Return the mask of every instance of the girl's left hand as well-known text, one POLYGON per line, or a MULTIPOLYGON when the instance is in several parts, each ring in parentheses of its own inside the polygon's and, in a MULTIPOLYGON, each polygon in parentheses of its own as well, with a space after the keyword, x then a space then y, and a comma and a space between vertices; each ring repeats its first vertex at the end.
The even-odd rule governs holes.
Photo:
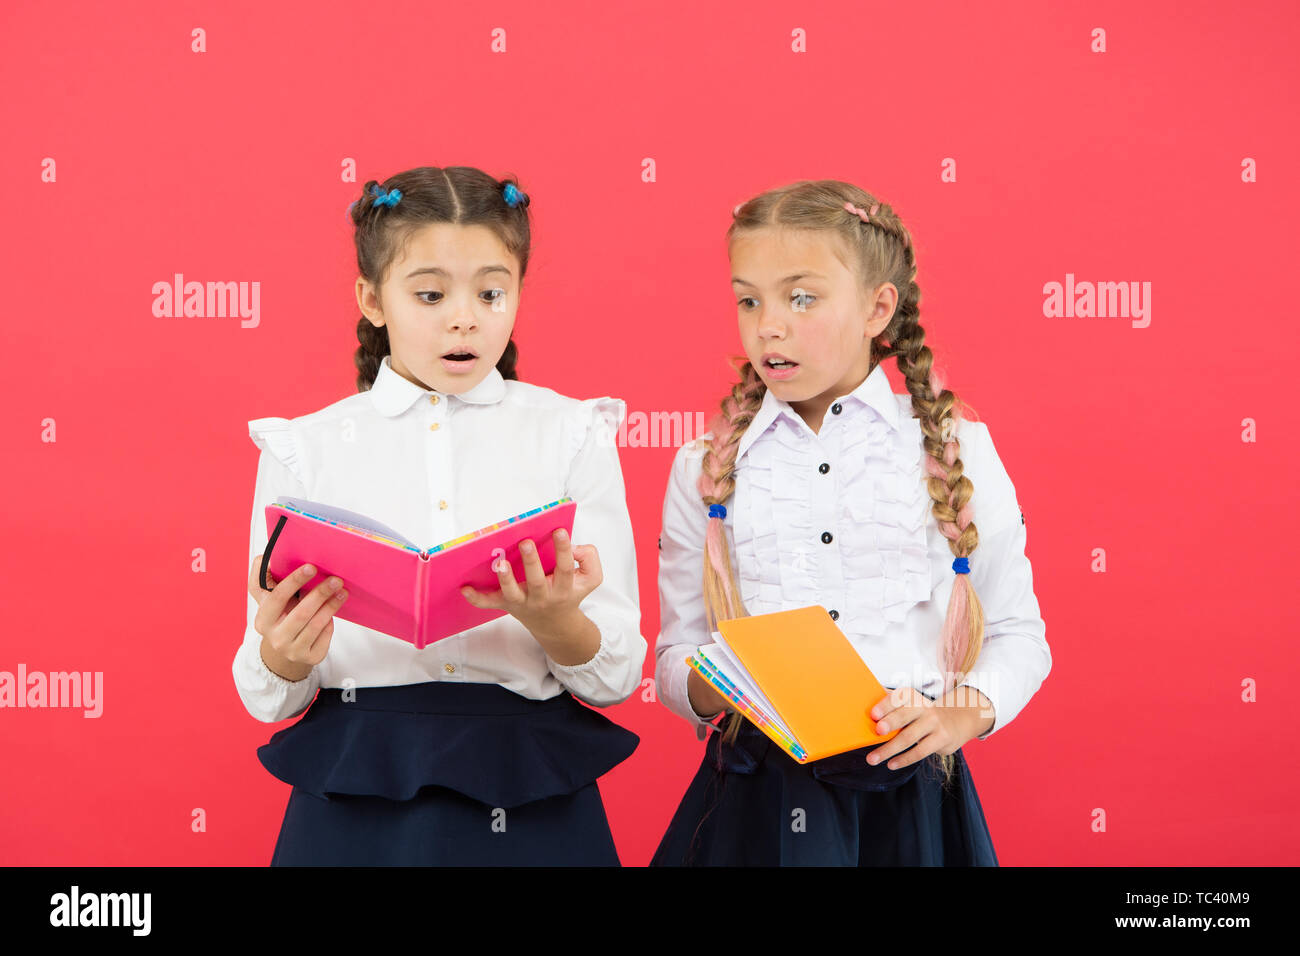
POLYGON ((461 593, 470 604, 484 609, 505 609, 535 634, 546 633, 565 626, 572 618, 582 600, 602 582, 603 574, 595 545, 571 546, 567 532, 558 528, 553 535, 556 558, 553 574, 544 574, 534 543, 528 538, 519 544, 527 582, 522 586, 515 579, 510 563, 503 557, 497 559, 494 566, 501 586, 500 590, 492 592, 479 591, 469 586, 462 588, 461 593))
POLYGON ((868 763, 875 765, 905 750, 903 754, 887 764, 890 769, 898 769, 922 759, 932 753, 947 755, 955 752, 970 738, 968 717, 963 708, 940 706, 913 687, 898 687, 869 711, 869 715, 877 721, 876 732, 883 734, 902 727, 897 735, 875 748, 866 758, 868 763))

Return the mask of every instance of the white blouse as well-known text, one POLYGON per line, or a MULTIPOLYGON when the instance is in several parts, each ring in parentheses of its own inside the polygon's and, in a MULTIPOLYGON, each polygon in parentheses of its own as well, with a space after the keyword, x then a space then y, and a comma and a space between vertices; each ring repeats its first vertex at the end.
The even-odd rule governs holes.
POLYGON ((249 422, 250 435, 260 450, 250 532, 249 564, 264 551, 268 538, 264 508, 281 495, 307 498, 367 515, 427 548, 568 495, 577 502, 571 541, 596 546, 604 579, 579 605, 602 634, 598 653, 584 664, 564 665, 553 662, 521 622, 509 614, 418 650, 412 644, 336 617, 327 657, 302 681, 288 681, 267 668, 260 655, 261 635, 252 627, 258 604, 249 594, 246 632, 231 666, 237 690, 249 713, 265 723, 279 721, 305 711, 320 687, 400 685, 430 681, 495 683, 530 699, 547 699, 567 690, 593 706, 608 706, 628 699, 640 682, 648 644, 641 634, 635 551, 615 435, 627 404, 611 397, 576 400, 541 386, 504 379, 494 367, 480 384, 458 396, 430 391, 401 377, 385 357, 372 387, 298 419, 262 418, 249 422))
MULTIPOLYGON (((722 522, 734 547, 733 565, 746 611, 753 615, 819 604, 827 609, 866 664, 886 688, 912 685, 934 700, 942 694, 941 629, 955 577, 953 555, 932 514, 923 471, 923 431, 911 413, 911 395, 893 393, 883 367, 878 365, 854 391, 830 406, 817 433, 789 405, 768 390, 755 417, 738 442, 735 489, 722 522)), ((1025 551, 1026 529, 1013 484, 996 453, 986 424, 962 420, 957 430, 964 473, 975 486, 971 500, 980 543, 969 559, 971 582, 985 610, 985 642, 974 668, 963 682, 980 690, 994 706, 994 724, 980 739, 1007 725, 1021 711, 1050 671, 1051 657, 1025 551)), ((703 544, 709 512, 697 489, 709 433, 677 450, 663 506, 659 572, 661 628, 656 647, 656 693, 669 709, 686 719, 702 740, 710 723, 695 713, 688 699, 688 656, 711 639, 702 593, 703 544)))

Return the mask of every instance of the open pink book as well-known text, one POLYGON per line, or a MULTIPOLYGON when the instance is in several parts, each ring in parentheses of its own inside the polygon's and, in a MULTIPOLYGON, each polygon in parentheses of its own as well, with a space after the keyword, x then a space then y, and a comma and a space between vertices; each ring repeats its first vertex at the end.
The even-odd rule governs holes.
POLYGON ((553 573, 556 561, 552 532, 564 527, 571 537, 576 502, 568 496, 425 550, 391 529, 363 515, 318 502, 282 496, 265 508, 269 538, 262 564, 260 585, 267 588, 267 570, 279 582, 308 562, 316 566, 317 573, 299 592, 305 595, 332 574, 341 578, 349 596, 334 616, 403 640, 419 648, 505 615, 505 610, 480 609, 470 604, 458 590, 467 584, 482 592, 500 589, 499 576, 490 566, 498 556, 509 560, 516 580, 525 583, 524 564, 517 545, 525 539, 533 540, 545 574, 553 573))

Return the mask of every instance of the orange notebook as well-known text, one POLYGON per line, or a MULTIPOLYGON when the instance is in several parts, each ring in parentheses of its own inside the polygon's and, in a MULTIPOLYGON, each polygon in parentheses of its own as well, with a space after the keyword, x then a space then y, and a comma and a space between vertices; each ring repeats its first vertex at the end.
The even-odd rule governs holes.
POLYGON ((898 728, 880 736, 868 711, 888 694, 823 606, 815 606, 720 621, 715 643, 699 647, 687 662, 736 706, 737 710, 801 764, 889 740, 899 732, 898 728))

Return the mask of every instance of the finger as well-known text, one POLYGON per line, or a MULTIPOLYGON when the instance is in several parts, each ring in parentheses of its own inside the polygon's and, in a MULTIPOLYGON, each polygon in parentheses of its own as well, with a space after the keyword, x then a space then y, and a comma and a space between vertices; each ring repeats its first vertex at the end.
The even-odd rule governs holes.
POLYGON ((492 592, 479 591, 467 585, 461 588, 460 592, 466 601, 473 606, 484 609, 500 609, 504 606, 500 591, 492 592))
POLYGON ((584 583, 587 585, 589 591, 600 585, 603 579, 603 571, 598 552, 594 545, 581 545, 574 548, 574 554, 580 565, 584 583))
POLYGON ((331 616, 322 629, 320 634, 313 644, 305 662, 314 666, 324 660, 329 649, 334 629, 334 618, 331 616))
MULTIPOLYGON (((264 555, 260 554, 254 558, 250 571, 249 583, 251 588, 253 588, 260 592, 266 593, 260 584, 262 565, 265 559, 264 555)), ((273 590, 278 581, 268 568, 266 575, 267 581, 270 586, 267 590, 273 590)))
POLYGON ((906 728, 891 739, 879 745, 867 755, 867 762, 871 764, 879 764, 900 753, 912 746, 928 732, 924 726, 914 724, 906 728))
POLYGON ((276 627, 287 610, 295 609, 294 598, 299 589, 307 584, 315 575, 315 568, 311 565, 303 565, 277 584, 269 593, 262 591, 262 597, 259 601, 259 610, 255 618, 255 628, 260 633, 267 634, 271 628, 276 627))
POLYGON ((310 622, 323 605, 332 603, 331 614, 342 602, 336 600, 339 591, 345 590, 343 583, 337 576, 331 575, 305 595, 294 609, 286 618, 286 622, 295 652, 304 652, 308 650, 319 632, 319 628, 314 632, 309 632, 310 622))
POLYGON ((922 708, 909 703, 892 711, 883 719, 876 724, 877 733, 884 734, 909 726, 913 722, 924 712, 922 708))
POLYGON ((935 751, 934 738, 933 734, 922 734, 917 742, 888 761, 887 765, 890 770, 897 770, 917 762, 935 751))
POLYGON ((546 575, 541 563, 540 557, 534 542, 530 538, 520 542, 520 548, 529 594, 539 598, 545 595, 547 591, 546 575))
POLYGON ((872 707, 869 713, 872 719, 878 720, 894 710, 907 704, 915 701, 915 688, 908 686, 900 686, 889 691, 885 698, 872 707))
POLYGON ((295 640, 294 651, 302 654, 302 662, 315 664, 324 658, 333 630, 333 616, 346 602, 347 588, 340 588, 317 609, 295 640))
POLYGON ((570 540, 567 531, 562 528, 555 531, 553 537, 555 547, 556 561, 553 576, 553 587, 558 595, 563 596, 569 595, 573 589, 574 571, 574 558, 570 540))
MULTIPOLYGON (((259 605, 269 592, 261 587, 260 580, 260 572, 262 563, 264 559, 264 555, 257 555, 252 562, 248 583, 248 593, 256 600, 259 605)), ((267 579, 272 591, 277 582, 268 570, 267 579)))
POLYGON ((494 568, 498 576, 501 597, 506 607, 524 603, 526 597, 515 578, 511 563, 504 556, 496 560, 494 568))

